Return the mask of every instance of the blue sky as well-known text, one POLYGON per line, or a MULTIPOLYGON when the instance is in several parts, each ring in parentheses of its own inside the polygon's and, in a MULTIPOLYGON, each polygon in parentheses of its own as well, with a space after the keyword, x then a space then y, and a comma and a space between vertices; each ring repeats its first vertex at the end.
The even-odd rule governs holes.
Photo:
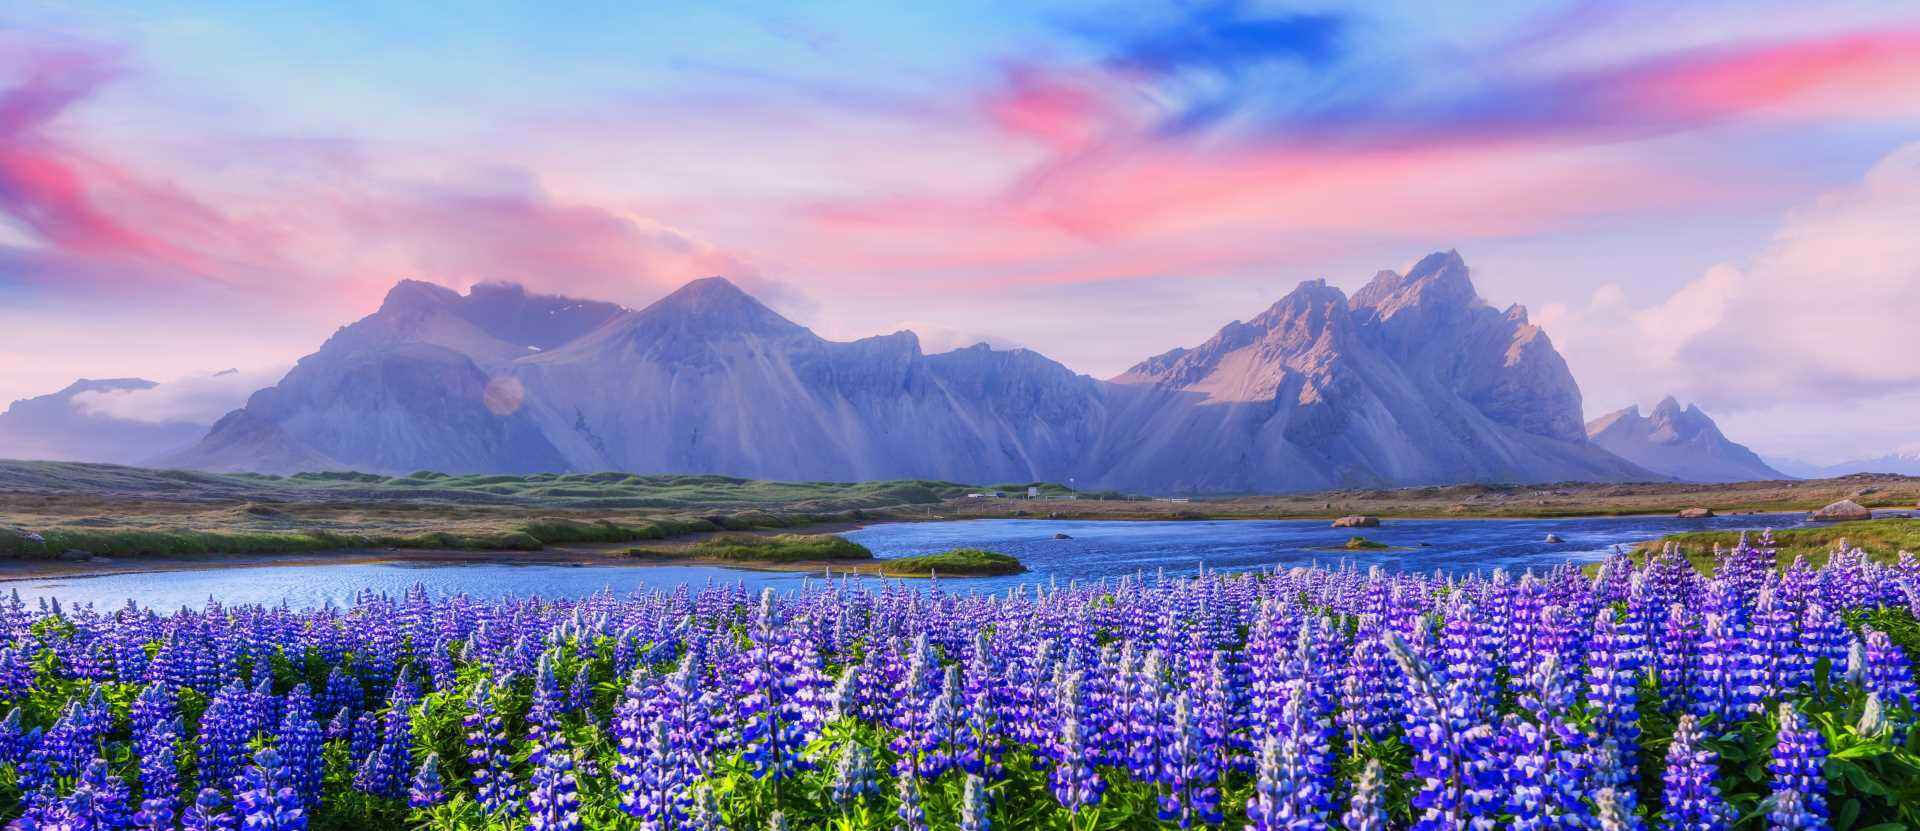
POLYGON ((409 3, 28 3, 0 10, 0 299, 0 400, 49 391, 80 375, 178 377, 240 363, 262 370, 287 364, 406 276, 458 286, 495 279, 641 305, 691 277, 726 273, 829 337, 855 337, 912 327, 931 348, 979 338, 1028 346, 1100 376, 1254 314, 1306 278, 1348 287, 1435 249, 1459 248, 1490 303, 1528 305, 1580 377, 1590 415, 1671 393, 1699 403, 1760 450, 1829 460, 1918 441, 1902 412, 1920 400, 1920 374, 1883 359, 1918 347, 1902 322, 1920 306, 1920 252, 1898 232, 1915 211, 1912 146, 1920 116, 1920 11, 1890 3, 1061 4, 1057 3, 604 4, 462 3, 456 13, 409 3))

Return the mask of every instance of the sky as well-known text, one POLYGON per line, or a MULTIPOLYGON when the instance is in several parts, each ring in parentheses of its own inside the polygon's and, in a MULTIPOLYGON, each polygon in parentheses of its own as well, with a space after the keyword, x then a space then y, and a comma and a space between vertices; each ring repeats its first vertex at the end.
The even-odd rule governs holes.
POLYGON ((665 10, 655 4, 466 2, 453 14, 434 4, 18 1, 0 8, 0 401, 53 391, 80 377, 182 378, 201 406, 231 406, 212 392, 269 379, 408 277, 462 288, 488 280, 641 306, 694 277, 726 275, 824 336, 845 339, 912 328, 930 351, 978 341, 1031 347, 1097 378, 1251 316, 1308 278, 1351 289, 1434 250, 1459 249, 1489 303, 1525 305, 1569 360, 1591 416, 1672 394, 1711 412, 1729 434, 1763 453, 1829 463, 1920 442, 1920 130, 1920 5, 1882 2, 1500 3, 705 3, 665 10))

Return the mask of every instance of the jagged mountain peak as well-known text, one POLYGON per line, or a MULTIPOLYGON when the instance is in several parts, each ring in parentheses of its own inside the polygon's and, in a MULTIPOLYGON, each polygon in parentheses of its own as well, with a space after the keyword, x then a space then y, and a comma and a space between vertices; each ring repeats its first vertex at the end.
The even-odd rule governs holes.
POLYGON ((718 334, 735 331, 787 334, 797 334, 809 331, 778 313, 725 277, 715 276, 691 281, 631 316, 634 322, 647 324, 668 323, 683 327, 698 327, 708 332, 718 334))
POLYGON ((1416 307, 1427 308, 1469 309, 1483 304, 1471 280, 1470 270, 1459 253, 1454 250, 1430 253, 1421 259, 1403 275, 1390 270, 1379 271, 1368 284, 1354 294, 1351 303, 1357 309, 1371 309, 1382 319, 1389 318, 1405 309, 1416 307))
POLYGON ((1727 438, 1712 419, 1694 403, 1683 407, 1673 395, 1664 396, 1646 416, 1636 404, 1595 419, 1585 426, 1589 439, 1607 450, 1656 472, 1687 480, 1718 482, 1780 479, 1785 477, 1744 446, 1727 438))
POLYGON ((382 301, 379 311, 390 313, 431 308, 453 304, 459 301, 460 295, 454 290, 438 284, 410 278, 402 278, 390 289, 382 301))

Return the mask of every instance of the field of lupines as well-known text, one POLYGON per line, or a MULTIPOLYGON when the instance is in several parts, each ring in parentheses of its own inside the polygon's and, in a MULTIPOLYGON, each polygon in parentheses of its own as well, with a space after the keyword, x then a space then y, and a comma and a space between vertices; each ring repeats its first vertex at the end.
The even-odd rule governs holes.
POLYGON ((345 611, 212 606, 196 612, 1 607, 0 813, 20 829, 890 829, 1660 829, 1920 828, 1920 745, 1913 664, 1920 563, 1876 564, 1857 551, 1779 571, 1764 537, 1727 553, 1705 577, 1674 551, 1641 565, 1619 556, 1591 576, 1568 566, 1543 575, 1455 578, 1325 569, 1110 582, 974 596, 887 584, 823 583, 790 595, 754 597, 737 587, 570 601, 367 596, 345 611))

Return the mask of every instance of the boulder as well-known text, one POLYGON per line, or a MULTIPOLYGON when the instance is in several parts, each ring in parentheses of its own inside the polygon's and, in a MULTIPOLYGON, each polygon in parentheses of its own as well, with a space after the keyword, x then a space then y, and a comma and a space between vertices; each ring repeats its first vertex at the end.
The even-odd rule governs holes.
POLYGON ((1381 523, 1377 517, 1364 515, 1349 515, 1338 518, 1332 522, 1332 527, 1338 528, 1359 527, 1376 527, 1381 523))
POLYGON ((1053 535, 1053 539, 1058 540, 1068 540, 1073 539, 1071 536, 1063 532, 1058 532, 1053 535))
POLYGON ((1682 518, 1693 519, 1710 518, 1716 515, 1711 509, 1703 507, 1691 507, 1678 512, 1677 517, 1682 518))
POLYGON ((67 549, 57 556, 59 560, 70 562, 85 562, 93 559, 93 555, 89 552, 78 549, 67 549))
POLYGON ((1546 535, 1544 542, 1556 544, 1563 542, 1562 538, 1556 534, 1550 533, 1546 535))
POLYGON ((1851 500, 1842 500, 1830 504, 1811 513, 1809 519, 1816 521, 1844 521, 1869 519, 1873 516, 1870 510, 1851 500))

